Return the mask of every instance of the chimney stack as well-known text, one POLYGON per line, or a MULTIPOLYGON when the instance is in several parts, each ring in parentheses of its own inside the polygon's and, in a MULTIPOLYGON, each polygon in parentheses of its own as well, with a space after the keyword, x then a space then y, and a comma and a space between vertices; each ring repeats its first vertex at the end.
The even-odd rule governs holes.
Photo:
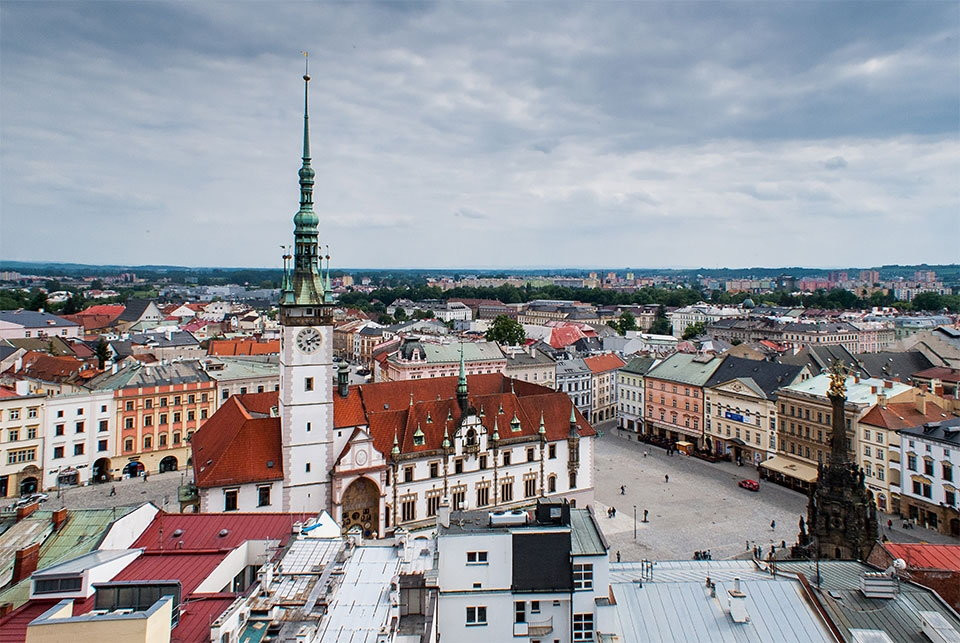
POLYGON ((450 525, 451 510, 449 501, 447 497, 443 496, 440 501, 437 512, 437 523, 438 527, 443 527, 448 528, 450 525))
POLYGON ((40 543, 35 543, 15 552, 13 573, 12 580, 14 584, 28 577, 36 571, 39 559, 40 543))
POLYGON ((52 519, 53 527, 54 531, 59 531, 62 526, 66 521, 68 516, 68 512, 66 507, 64 507, 52 512, 52 519))
POLYGON ((884 394, 877 394, 877 404, 880 408, 885 409, 887 405, 887 396, 884 394))
POLYGON ((729 597, 729 609, 732 620, 736 623, 745 623, 750 620, 746 607, 746 595, 741 589, 740 577, 734 578, 734 588, 728 591, 729 597))
POLYGON ((921 389, 917 393, 915 398, 917 411, 922 415, 926 415, 927 411, 927 392, 921 389))

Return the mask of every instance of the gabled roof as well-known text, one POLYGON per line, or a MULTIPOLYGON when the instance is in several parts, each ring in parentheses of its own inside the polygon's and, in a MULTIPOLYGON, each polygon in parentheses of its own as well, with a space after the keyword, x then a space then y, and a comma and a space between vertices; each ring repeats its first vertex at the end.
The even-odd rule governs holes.
POLYGON ((49 337, 29 338, 11 338, 8 340, 9 344, 17 348, 22 348, 27 351, 35 351, 52 355, 53 356, 74 356, 75 352, 72 345, 63 338, 58 336, 47 336, 49 337))
POLYGON ((121 304, 100 304, 96 305, 92 305, 76 314, 79 316, 94 315, 112 316, 115 320, 124 310, 125 306, 121 304))
POLYGON ((22 310, 0 310, 0 322, 4 322, 26 328, 36 328, 59 327, 63 328, 78 326, 75 322, 70 321, 56 315, 45 312, 22 310))
MULTIPOLYGON (((456 397, 457 376, 358 385, 349 388, 347 398, 334 393, 334 428, 345 429, 366 425, 375 447, 383 456, 389 456, 395 437, 403 454, 440 449, 445 428, 452 440, 462 417, 456 397), (418 427, 425 437, 422 445, 413 444, 418 427)), ((270 408, 277 405, 278 393, 274 392, 231 397, 193 436, 193 461, 196 483, 201 488, 283 479, 280 418, 268 416, 270 408)), ((536 437, 542 412, 547 441, 567 439, 570 428, 571 401, 565 394, 531 383, 510 379, 498 373, 468 376, 469 405, 478 411, 483 410, 482 425, 492 434, 495 421, 502 437, 536 437), (511 431, 510 423, 514 416, 520 421, 520 431, 511 431)), ((579 436, 594 436, 595 431, 577 410, 576 415, 579 436)))
POLYGON ((801 366, 774 363, 732 356, 727 356, 706 382, 705 386, 712 387, 735 379, 752 380, 767 399, 773 399, 778 388, 791 384, 802 370, 801 366))
POLYGON ((118 317, 118 321, 134 322, 139 321, 144 315, 153 302, 151 300, 131 299, 126 302, 124 310, 118 317))
POLYGON ((626 363, 620 357, 613 353, 594 356, 584 358, 584 362, 589 369, 594 373, 605 373, 622 368, 626 363))
POLYGON ((928 400, 926 406, 927 413, 921 414, 915 403, 886 403, 885 408, 878 405, 873 406, 860 420, 861 424, 890 429, 904 429, 921 425, 930 422, 935 422, 943 420, 949 417, 940 406, 928 400))
POLYGON ((193 436, 192 441, 194 469, 197 487, 205 487, 283 479, 283 468, 279 417, 269 417, 271 399, 277 400, 277 392, 231 396, 193 436))
POLYGON ((280 351, 280 340, 269 340, 259 341, 255 339, 232 339, 230 340, 212 340, 209 344, 207 354, 225 356, 278 354, 280 351))
POLYGON ((938 379, 944 382, 960 382, 960 369, 954 369, 943 367, 933 367, 914 373, 912 378, 921 379, 938 379))
POLYGON ((122 369, 115 373, 106 372, 90 381, 86 387, 92 390, 114 390, 126 388, 161 386, 178 384, 211 382, 212 378, 201 369, 198 361, 181 361, 168 364, 154 365, 144 365, 137 363, 122 369))
POLYGON ((897 352, 887 351, 889 352, 867 353, 857 354, 855 357, 858 363, 858 369, 872 377, 883 378, 895 378, 903 380, 909 379, 913 373, 932 367, 932 362, 919 351, 911 351, 897 352))
POLYGON ((43 353, 31 351, 24 355, 22 367, 17 374, 21 376, 48 382, 62 382, 74 378, 89 367, 85 363, 72 357, 61 356, 57 357, 43 353))
POLYGON ((647 377, 697 386, 703 386, 710 378, 724 360, 722 357, 717 357, 675 353, 657 365, 647 373, 647 377))
POLYGON ((175 548, 179 551, 187 552, 199 550, 212 551, 233 549, 248 540, 278 540, 285 545, 293 533, 293 523, 307 521, 313 515, 302 513, 169 513, 160 511, 130 548, 144 548, 146 555, 167 552, 175 548), (219 535, 223 529, 227 532, 224 536, 219 535), (177 530, 181 530, 181 534, 173 535, 177 530))

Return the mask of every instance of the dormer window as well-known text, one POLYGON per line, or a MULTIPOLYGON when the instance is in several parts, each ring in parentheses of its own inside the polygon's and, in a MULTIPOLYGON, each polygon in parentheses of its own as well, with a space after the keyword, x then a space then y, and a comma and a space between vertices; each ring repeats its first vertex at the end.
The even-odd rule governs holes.
POLYGON ((418 425, 417 431, 415 433, 413 439, 414 446, 423 446, 425 442, 425 437, 422 431, 420 426, 418 425))

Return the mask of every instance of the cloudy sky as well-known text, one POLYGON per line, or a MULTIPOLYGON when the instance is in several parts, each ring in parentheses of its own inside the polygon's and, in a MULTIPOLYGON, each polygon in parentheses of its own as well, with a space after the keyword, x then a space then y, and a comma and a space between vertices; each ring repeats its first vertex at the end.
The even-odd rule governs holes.
POLYGON ((0 10, 0 259, 277 267, 282 245, 292 238, 302 126, 302 49, 310 50, 312 142, 322 242, 331 246, 334 267, 591 267, 843 266, 960 261, 960 4, 953 2, 705 3, 683 2, 341 3, 4 2, 0 10))

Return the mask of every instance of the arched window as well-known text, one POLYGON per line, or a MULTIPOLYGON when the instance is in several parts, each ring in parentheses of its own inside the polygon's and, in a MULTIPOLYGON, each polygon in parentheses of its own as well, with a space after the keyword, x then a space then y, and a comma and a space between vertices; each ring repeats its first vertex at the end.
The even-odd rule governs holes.
POLYGON ((556 476, 551 474, 548 478, 548 493, 556 493, 556 476))

